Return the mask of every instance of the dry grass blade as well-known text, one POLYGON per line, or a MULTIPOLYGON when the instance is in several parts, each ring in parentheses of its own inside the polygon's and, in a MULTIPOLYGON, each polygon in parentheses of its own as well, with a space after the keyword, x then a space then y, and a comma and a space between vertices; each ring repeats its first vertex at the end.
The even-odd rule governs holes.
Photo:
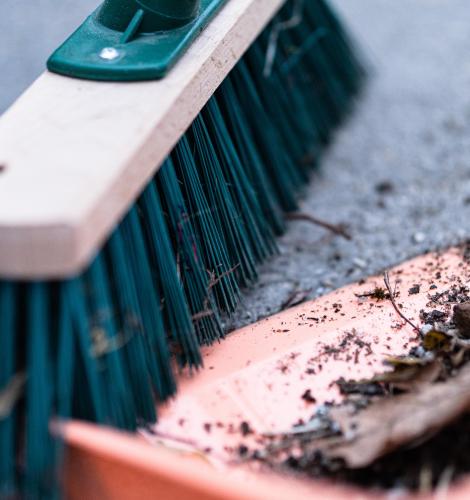
POLYGON ((0 421, 8 417, 11 413, 18 400, 19 400, 23 392, 23 389, 27 379, 26 374, 22 373, 17 373, 11 380, 5 388, 0 391, 0 421))

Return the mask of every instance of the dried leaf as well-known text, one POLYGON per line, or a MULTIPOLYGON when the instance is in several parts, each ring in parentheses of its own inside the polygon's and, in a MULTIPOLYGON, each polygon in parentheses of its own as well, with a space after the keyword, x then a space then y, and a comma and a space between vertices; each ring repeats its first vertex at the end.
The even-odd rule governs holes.
POLYGON ((443 370, 443 366, 441 360, 434 360, 425 365, 408 365, 397 367, 393 372, 385 373, 380 377, 379 376, 373 377, 378 381, 389 383, 398 389, 405 391, 418 391, 421 385, 435 382, 439 377, 443 370))
POLYGON ((420 366, 424 366, 429 364, 429 360, 425 358, 418 357, 412 356, 389 356, 385 358, 384 363, 395 367, 396 368, 402 368, 411 366, 413 367, 420 366))
POLYGON ((351 394, 356 393, 371 396, 385 393, 379 384, 389 384, 398 389, 405 391, 410 391, 417 390, 420 385, 434 382, 438 379, 443 369, 442 361, 439 359, 432 359, 420 358, 409 356, 401 357, 390 357, 385 360, 385 363, 393 366, 395 370, 377 374, 373 378, 357 381, 346 381, 340 378, 337 382, 340 389, 343 394, 351 394))
POLYGON ((332 408, 329 416, 339 424, 343 432, 343 438, 332 441, 316 442, 314 447, 321 450, 329 459, 342 459, 348 468, 361 468, 369 465, 379 458, 403 446, 408 445, 419 439, 421 442, 459 417, 470 409, 470 366, 465 366, 456 377, 441 383, 421 385, 419 392, 405 394, 393 397, 380 399, 358 413, 352 408, 345 412, 345 407, 332 408))
POLYGON ((452 349, 452 345, 451 338, 443 332, 432 329, 425 334, 422 341, 422 345, 425 350, 430 351, 443 351, 447 352, 452 349))

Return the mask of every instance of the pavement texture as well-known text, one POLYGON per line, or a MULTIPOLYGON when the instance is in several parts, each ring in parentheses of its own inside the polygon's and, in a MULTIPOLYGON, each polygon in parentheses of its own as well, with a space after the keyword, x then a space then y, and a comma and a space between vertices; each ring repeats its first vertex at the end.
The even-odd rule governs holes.
POLYGON ((99 5, 100 0, 1 0, 0 29, 0 114, 44 71, 47 58, 86 17, 93 10, 99 5))
POLYGON ((350 241, 328 235, 323 230, 304 222, 293 222, 280 243, 281 254, 263 267, 259 284, 245 294, 243 302, 231 325, 237 327, 278 311, 295 292, 308 292, 309 299, 322 295, 336 288, 382 270, 431 249, 442 248, 462 241, 470 236, 470 38, 470 1, 462 0, 334 0, 334 4, 359 42, 373 69, 369 83, 349 120, 339 132, 306 194, 301 210, 331 222, 347 224, 353 237, 350 241))
MULTIPOLYGON (((295 292, 305 292, 308 297, 319 296, 347 283, 377 272, 431 249, 445 247, 470 238, 470 28, 470 1, 460 0, 332 0, 358 40, 373 69, 370 81, 356 107, 355 112, 339 132, 306 194, 301 210, 330 222, 347 224, 354 239, 348 241, 328 234, 324 230, 304 222, 293 222, 280 242, 280 254, 261 269, 259 283, 244 294, 242 305, 229 323, 229 327, 237 327, 278 311, 295 292)), ((3 0, 0 26, 0 113, 42 71, 46 57, 97 4, 97 0, 35 0, 33 8, 30 0, 3 0)))

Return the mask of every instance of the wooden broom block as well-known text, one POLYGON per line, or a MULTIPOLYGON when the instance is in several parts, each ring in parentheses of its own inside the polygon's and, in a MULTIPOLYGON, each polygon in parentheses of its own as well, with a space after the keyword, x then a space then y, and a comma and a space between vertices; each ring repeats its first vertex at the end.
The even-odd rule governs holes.
POLYGON ((108 83, 77 80, 45 72, 0 119, 0 278, 29 279, 62 278, 77 274, 85 268, 219 85, 280 7, 286 0, 230 0, 165 79, 159 81, 132 83, 108 83))

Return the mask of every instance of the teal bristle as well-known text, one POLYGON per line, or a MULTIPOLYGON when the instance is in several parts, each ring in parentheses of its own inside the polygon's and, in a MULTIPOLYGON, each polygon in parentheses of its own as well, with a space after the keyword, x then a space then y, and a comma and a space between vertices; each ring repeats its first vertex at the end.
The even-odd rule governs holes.
POLYGON ((303 1, 302 22, 278 34, 276 56, 270 69, 266 64, 268 45, 273 43, 272 28, 292 16, 299 4, 290 0, 244 56, 204 108, 83 275, 61 282, 18 283, 0 280, 0 308, 2 359, 0 366, 0 498, 20 494, 33 498, 57 494, 57 458, 61 453, 56 440, 48 432, 52 418, 78 418, 134 431, 139 425, 156 421, 156 404, 176 394, 175 366, 196 370, 203 366, 200 347, 223 339, 222 318, 236 309, 242 289, 256 280, 258 266, 277 251, 275 237, 285 230, 284 212, 297 209, 299 197, 333 132, 350 108, 366 74, 354 54, 354 48, 334 14, 323 0, 303 1))

